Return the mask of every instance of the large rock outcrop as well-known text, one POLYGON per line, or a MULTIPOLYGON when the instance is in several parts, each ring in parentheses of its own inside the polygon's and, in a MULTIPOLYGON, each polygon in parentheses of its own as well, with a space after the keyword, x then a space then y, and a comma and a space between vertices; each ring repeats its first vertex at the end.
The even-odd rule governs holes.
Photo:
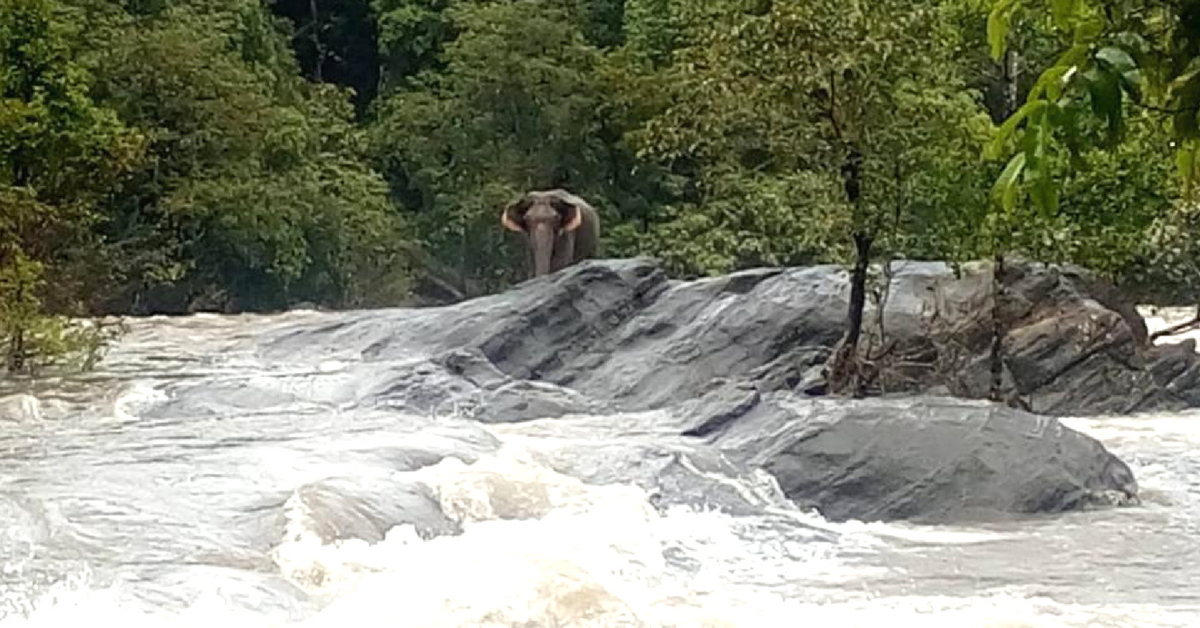
MULTIPOLYGON (((1055 513, 1099 505, 1125 504, 1136 499, 1137 485, 1130 469, 1095 440, 1065 427, 1056 418, 1038 416, 993 404, 942 398, 919 397, 863 400, 804 399, 791 394, 770 393, 750 407, 736 406, 718 422, 701 424, 689 433, 713 443, 737 460, 772 473, 789 499, 817 510, 829 519, 946 521, 995 517, 999 513, 1055 513)), ((702 416, 722 407, 719 400, 705 400, 702 416)))
MULTIPOLYGON (((820 394, 820 369, 843 330, 848 288, 845 270, 832 266, 754 270, 690 282, 671 281, 650 259, 588 261, 557 274, 524 283, 504 293, 438 308, 365 312, 356 320, 339 319, 335 329, 303 331, 279 341, 288 349, 314 333, 333 333, 369 359, 384 359, 420 348, 433 354, 478 353, 478 358, 448 358, 447 367, 473 369, 476 377, 504 376, 567 386, 620 408, 654 408, 693 398, 720 381, 752 381, 761 391, 788 390, 820 394), (361 334, 382 320, 394 320, 394 333, 384 338, 361 334)), ((1006 397, 1021 400, 1032 412, 1061 416, 1172 410, 1200 406, 1200 360, 1191 344, 1149 346, 1145 324, 1132 306, 1119 302, 1112 289, 1077 268, 1010 263, 1003 312, 1008 331, 1004 340, 1006 397)), ((987 395, 991 333, 990 268, 984 264, 967 266, 960 276, 941 262, 896 262, 882 314, 869 304, 865 347, 873 357, 876 393, 929 393, 981 399, 987 395)), ((568 409, 577 404, 568 394, 551 404, 568 409)))
MULTIPOLYGON (((554 430, 590 425, 598 439, 562 461, 564 471, 594 479, 608 479, 621 452, 653 452, 660 465, 647 465, 636 481, 656 491, 725 494, 693 461, 738 474, 763 468, 775 477, 790 500, 815 507, 830 518, 947 520, 1075 509, 1091 504, 1136 501, 1137 486, 1129 469, 1095 440, 1071 430, 1052 418, 961 397, 981 397, 987 389, 991 280, 986 266, 967 267, 961 276, 937 262, 896 264, 883 312, 869 311, 876 346, 891 349, 876 359, 880 397, 856 401, 818 397, 820 367, 841 335, 847 295, 846 273, 837 267, 753 270, 700 281, 670 281, 650 259, 588 261, 498 294, 443 307, 320 315, 321 323, 278 330, 256 350, 265 359, 351 362, 328 401, 436 414, 450 412, 491 424, 561 417, 554 430), (609 425, 624 426, 618 442, 607 442, 609 425), (692 463, 671 463, 685 453, 692 463)), ((1006 385, 1039 413, 1060 415, 1134 411, 1200 405, 1197 359, 1188 347, 1150 348, 1143 321, 1100 283, 1076 269, 1014 264, 1007 280, 1006 385)))

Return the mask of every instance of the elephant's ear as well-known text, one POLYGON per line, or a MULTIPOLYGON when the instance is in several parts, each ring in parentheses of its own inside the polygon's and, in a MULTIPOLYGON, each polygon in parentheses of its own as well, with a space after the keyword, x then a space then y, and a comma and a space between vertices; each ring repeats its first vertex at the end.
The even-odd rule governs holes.
POLYGON ((506 206, 502 213, 501 220, 503 226, 510 230, 518 232, 524 232, 524 213, 527 209, 529 204, 526 196, 506 206))
POLYGON ((594 211, 586 201, 562 188, 558 188, 549 192, 550 197, 561 218, 562 231, 576 231, 582 224, 584 211, 594 211))
POLYGON ((562 217, 563 231, 573 231, 579 228, 582 222, 582 210, 578 204, 562 201, 558 202, 558 208, 562 217))

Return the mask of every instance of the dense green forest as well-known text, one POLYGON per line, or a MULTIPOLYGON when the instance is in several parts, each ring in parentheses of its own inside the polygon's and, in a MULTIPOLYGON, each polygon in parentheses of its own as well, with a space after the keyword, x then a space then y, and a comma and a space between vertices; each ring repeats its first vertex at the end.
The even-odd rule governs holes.
POLYGON ((366 307, 410 303, 423 292, 462 297, 494 291, 522 277, 522 251, 498 225, 499 207, 527 189, 564 186, 588 200, 602 212, 605 256, 653 255, 678 276, 696 276, 761 265, 844 263, 866 272, 865 260, 912 258, 960 261, 1012 254, 1084 264, 1132 290, 1160 299, 1195 299, 1199 227, 1190 184, 1196 169, 1200 3, 1143 0, 354 0, 0 0, 0 336, 12 371, 32 356, 87 342, 100 331, 67 325, 65 316, 275 310, 303 301, 330 307, 366 307))

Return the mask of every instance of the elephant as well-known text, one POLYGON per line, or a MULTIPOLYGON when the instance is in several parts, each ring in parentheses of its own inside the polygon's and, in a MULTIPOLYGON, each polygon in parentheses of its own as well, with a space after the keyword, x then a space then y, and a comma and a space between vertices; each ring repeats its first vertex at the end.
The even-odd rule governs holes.
POLYGON ((562 189, 530 191, 505 207, 500 222, 507 229, 524 234, 526 239, 530 277, 537 277, 555 272, 584 259, 597 256, 599 246, 600 223, 597 211, 584 200, 562 189))

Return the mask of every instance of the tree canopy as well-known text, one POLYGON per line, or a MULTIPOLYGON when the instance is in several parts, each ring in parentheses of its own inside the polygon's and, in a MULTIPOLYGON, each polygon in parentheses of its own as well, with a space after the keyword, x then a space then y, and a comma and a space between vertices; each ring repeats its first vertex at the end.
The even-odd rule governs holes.
POLYGON ((523 278, 521 246, 497 224, 501 206, 528 189, 564 186, 601 211, 605 256, 654 255, 676 276, 698 276, 756 266, 838 262, 862 272, 876 259, 968 260, 1007 252, 1087 265, 1138 294, 1162 300, 1196 299, 1199 213, 1193 200, 1200 150, 1200 75, 1197 70, 1200 13, 1191 4, 1144 0, 986 0, 777 2, 757 0, 0 0, 0 336, 8 355, 34 355, 37 342, 63 345, 70 327, 61 316, 278 310, 304 301, 332 308, 418 303, 424 276, 435 275, 460 298, 496 290, 523 278))

